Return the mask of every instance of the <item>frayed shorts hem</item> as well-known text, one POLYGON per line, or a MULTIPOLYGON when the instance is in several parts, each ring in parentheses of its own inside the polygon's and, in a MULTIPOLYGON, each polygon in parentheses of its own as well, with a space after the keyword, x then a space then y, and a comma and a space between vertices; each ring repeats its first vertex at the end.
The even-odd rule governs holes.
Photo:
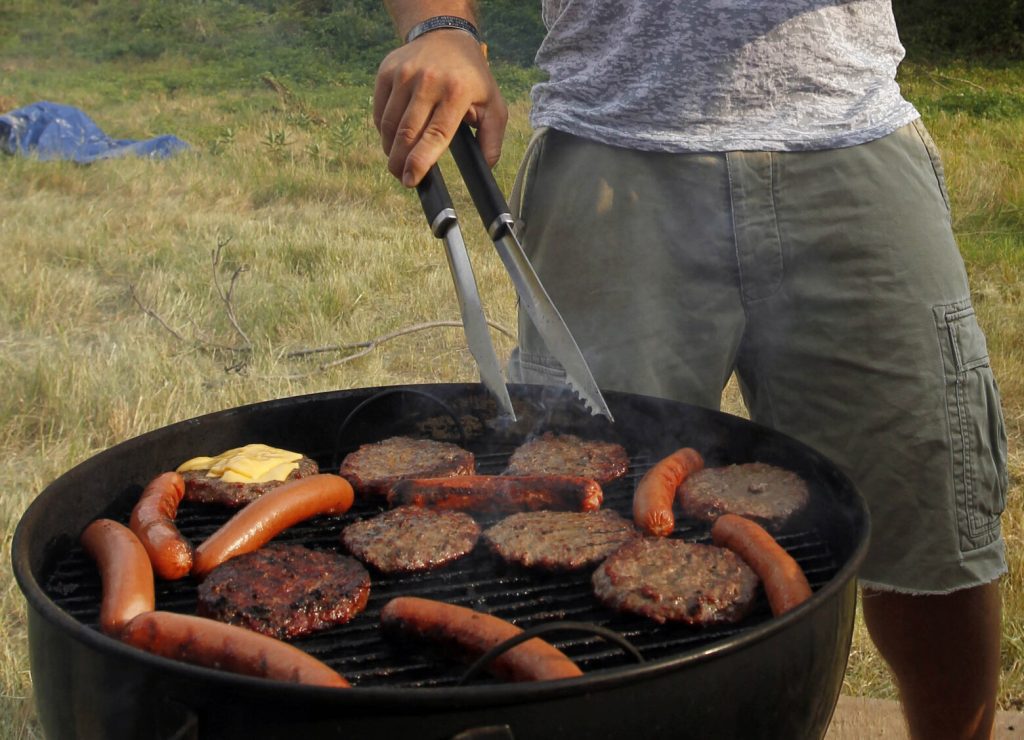
POLYGON ((877 580, 870 578, 858 578, 859 585, 863 588, 879 592, 898 593, 913 595, 943 595, 996 582, 1008 572, 1004 541, 1001 537, 987 547, 974 550, 952 569, 946 572, 942 578, 933 578, 931 584, 922 583, 925 579, 917 579, 916 585, 910 585, 906 579, 889 579, 877 580))
POLYGON ((914 589, 886 584, 862 580, 857 581, 861 588, 879 592, 902 594, 920 596, 937 596, 946 595, 954 592, 985 585, 999 580, 1008 571, 1004 570, 989 580, 965 585, 951 587, 946 589, 938 590, 928 590, 914 589))

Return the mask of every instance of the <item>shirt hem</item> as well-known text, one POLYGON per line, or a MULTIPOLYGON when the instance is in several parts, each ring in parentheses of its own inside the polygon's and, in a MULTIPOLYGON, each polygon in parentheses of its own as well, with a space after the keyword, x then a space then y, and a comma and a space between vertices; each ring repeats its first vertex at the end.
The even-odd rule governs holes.
POLYGON ((843 132, 837 135, 819 136, 812 134, 796 137, 778 137, 761 134, 707 138, 680 136, 671 140, 625 135, 622 131, 573 119, 569 117, 550 114, 531 114, 531 124, 534 128, 549 127, 565 133, 612 146, 637 150, 667 153, 701 153, 735 151, 805 151, 828 150, 851 147, 877 140, 920 118, 920 114, 912 104, 907 103, 894 116, 870 127, 843 132))

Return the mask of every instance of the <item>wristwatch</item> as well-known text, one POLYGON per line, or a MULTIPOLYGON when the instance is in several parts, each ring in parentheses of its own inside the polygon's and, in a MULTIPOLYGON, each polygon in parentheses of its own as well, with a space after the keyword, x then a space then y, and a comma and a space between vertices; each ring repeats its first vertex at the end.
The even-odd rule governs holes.
POLYGON ((405 43, 409 43, 419 37, 432 31, 444 29, 450 29, 461 30, 470 34, 480 45, 484 43, 478 30, 473 23, 461 17, 444 15, 428 18, 410 29, 405 38, 405 43))

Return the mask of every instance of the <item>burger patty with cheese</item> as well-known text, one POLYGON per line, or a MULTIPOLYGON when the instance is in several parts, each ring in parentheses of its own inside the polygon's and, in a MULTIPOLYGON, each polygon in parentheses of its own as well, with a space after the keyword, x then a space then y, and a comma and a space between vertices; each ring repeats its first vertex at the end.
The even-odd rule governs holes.
POLYGON ((177 469, 185 481, 185 501, 219 504, 235 508, 241 508, 284 482, 319 473, 318 463, 302 454, 257 443, 225 451, 212 457, 196 457, 181 464, 177 469))

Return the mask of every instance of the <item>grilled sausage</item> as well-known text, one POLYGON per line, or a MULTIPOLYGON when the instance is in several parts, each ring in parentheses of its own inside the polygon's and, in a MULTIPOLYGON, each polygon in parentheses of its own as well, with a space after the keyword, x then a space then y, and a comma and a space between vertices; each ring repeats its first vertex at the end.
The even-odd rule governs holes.
POLYGON ((175 524, 178 507, 184 495, 185 482, 178 472, 166 472, 153 479, 145 488, 131 514, 129 525, 146 549, 154 570, 159 577, 168 580, 176 580, 188 575, 192 567, 193 551, 191 543, 182 536, 175 524))
POLYGON ((344 688, 350 686, 349 682, 328 666, 300 649, 280 640, 240 627, 201 617, 162 611, 151 611, 139 615, 130 621, 121 634, 122 641, 148 652, 189 663, 247 675, 303 684, 344 688))
POLYGON ((155 609, 155 594, 153 570, 147 552, 137 537, 128 527, 109 519, 98 519, 87 525, 80 538, 81 543, 87 554, 96 561, 102 581, 102 595, 100 613, 100 627, 105 634, 117 636, 127 623, 137 615, 155 609))
MULTIPOLYGON (((496 645, 521 633, 521 629, 500 618, 460 606, 418 597, 397 597, 388 602, 381 611, 381 620, 384 630, 400 636, 428 642, 466 661, 475 660, 496 645)), ((500 654, 488 665, 488 670, 498 677, 514 681, 550 680, 582 676, 582 672, 572 660, 552 645, 538 638, 532 638, 500 654)))
POLYGON ((331 474, 318 474, 287 482, 273 489, 240 510, 196 549, 192 570, 194 576, 202 578, 218 565, 233 557, 256 550, 284 530, 298 523, 318 515, 345 513, 352 505, 355 496, 351 485, 342 477, 331 474))
POLYGON ((390 488, 387 498, 389 506, 413 505, 431 508, 489 513, 508 513, 546 509, 580 511, 591 511, 599 509, 603 501, 603 489, 594 479, 572 476, 514 476, 462 475, 442 478, 414 478, 398 480, 390 488))
POLYGON ((659 461, 645 473, 635 488, 633 503, 633 513, 634 523, 646 533, 657 536, 668 536, 675 528, 675 519, 672 509, 678 487, 691 474, 703 468, 704 462, 700 454, 692 448, 681 448, 659 461))
POLYGON ((712 526, 711 533, 714 543, 734 551, 755 571, 762 581, 773 615, 778 616, 794 608, 811 596, 812 592, 806 577, 799 565, 778 543, 771 534, 754 521, 735 514, 723 514, 717 518, 712 526))

